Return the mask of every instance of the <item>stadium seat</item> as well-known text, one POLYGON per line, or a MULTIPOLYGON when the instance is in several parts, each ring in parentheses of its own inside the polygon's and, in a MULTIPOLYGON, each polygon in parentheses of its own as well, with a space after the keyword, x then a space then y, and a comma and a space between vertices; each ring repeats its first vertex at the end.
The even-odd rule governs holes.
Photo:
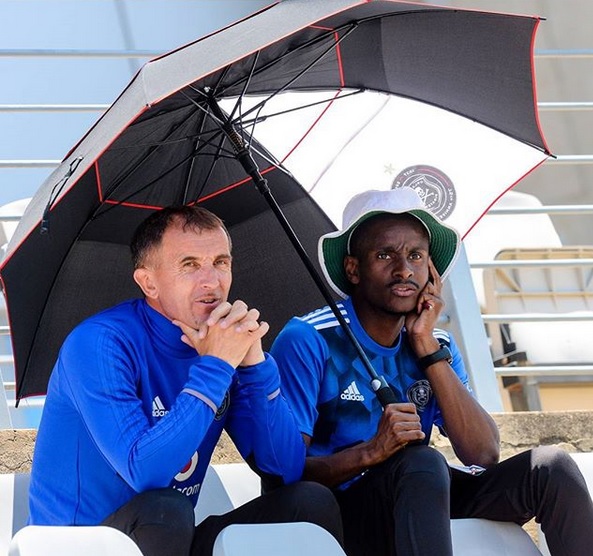
POLYGON ((17 532, 11 541, 8 556, 104 556, 108 555, 127 556, 142 556, 142 552, 130 537, 113 528, 103 526, 79 527, 45 526, 26 526, 17 532))
POLYGON ((213 556, 251 556, 271 554, 282 556, 320 555, 327 556, 346 556, 339 544, 332 535, 319 526, 309 523, 278 523, 276 524, 250 525, 232 525, 227 527, 218 535, 213 550, 213 556))
POLYGON ((26 525, 28 514, 28 499, 29 479, 30 477, 28 473, 20 474, 0 474, 0 555, 4 556, 8 553, 8 549, 11 539, 15 533, 26 525))

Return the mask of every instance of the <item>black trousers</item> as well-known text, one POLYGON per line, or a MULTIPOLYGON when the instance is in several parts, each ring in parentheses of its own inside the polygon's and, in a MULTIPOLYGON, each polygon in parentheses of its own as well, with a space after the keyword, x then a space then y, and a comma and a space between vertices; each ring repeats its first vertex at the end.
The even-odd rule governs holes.
POLYGON ((346 552, 350 556, 452 556, 450 518, 482 518, 523 524, 534 517, 541 524, 552 556, 582 556, 593 553, 593 505, 583 477, 573 460, 564 451, 551 447, 540 447, 509 458, 478 475, 471 475, 450 468, 441 454, 428 446, 409 446, 366 474, 346 491, 336 493, 343 520, 346 552))
POLYGON ((140 548, 144 556, 211 556, 216 537, 226 525, 239 524, 300 522, 310 522, 325 528, 343 545, 342 526, 339 507, 331 491, 319 484, 310 482, 302 482, 282 487, 255 499, 232 511, 219 516, 211 516, 195 527, 193 506, 186 496, 171 488, 149 491, 138 495, 106 519, 102 524, 118 529, 132 538, 140 548))

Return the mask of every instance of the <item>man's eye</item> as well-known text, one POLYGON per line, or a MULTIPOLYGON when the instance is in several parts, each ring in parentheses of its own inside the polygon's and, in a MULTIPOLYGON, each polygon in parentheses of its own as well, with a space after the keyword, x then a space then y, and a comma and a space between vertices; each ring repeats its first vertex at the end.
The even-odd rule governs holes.
POLYGON ((228 259, 221 259, 215 262, 216 266, 226 267, 230 265, 230 260, 228 259))
POLYGON ((384 252, 380 252, 379 254, 378 252, 377 258, 381 260, 388 260, 390 259, 390 255, 388 253, 384 252))
POLYGON ((410 254, 410 258, 413 260, 420 260, 423 258, 421 253, 418 252, 414 252, 410 254))

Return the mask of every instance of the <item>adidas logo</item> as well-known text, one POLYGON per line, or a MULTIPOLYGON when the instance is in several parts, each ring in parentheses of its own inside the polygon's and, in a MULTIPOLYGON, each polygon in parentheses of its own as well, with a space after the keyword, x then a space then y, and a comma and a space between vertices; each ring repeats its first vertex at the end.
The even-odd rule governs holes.
POLYGON ((168 414, 169 411, 165 409, 165 408, 160 399, 159 396, 156 396, 153 401, 152 404, 152 416, 155 417, 162 417, 167 414, 168 414))
POLYGON ((352 381, 350 385, 344 390, 340 396, 341 400, 352 401, 364 401, 364 397, 359 391, 355 381, 352 381))

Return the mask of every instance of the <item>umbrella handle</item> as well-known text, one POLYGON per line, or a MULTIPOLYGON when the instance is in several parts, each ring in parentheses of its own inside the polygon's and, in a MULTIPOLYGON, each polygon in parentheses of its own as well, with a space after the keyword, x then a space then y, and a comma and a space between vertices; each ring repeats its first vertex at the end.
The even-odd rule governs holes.
POLYGON ((383 408, 390 404, 397 403, 397 399, 393 390, 382 375, 377 378, 372 379, 370 384, 378 400, 383 408))

